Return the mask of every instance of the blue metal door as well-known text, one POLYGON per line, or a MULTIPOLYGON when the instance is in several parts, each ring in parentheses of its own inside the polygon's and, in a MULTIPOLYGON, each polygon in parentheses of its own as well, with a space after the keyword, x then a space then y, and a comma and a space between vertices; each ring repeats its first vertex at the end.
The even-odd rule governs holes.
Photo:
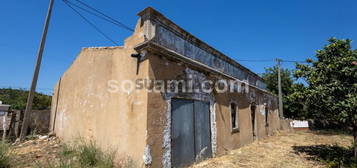
POLYGON ((172 152, 172 167, 178 167, 183 166, 191 164, 195 161, 194 135, 193 116, 193 101, 189 100, 179 99, 173 99, 172 102, 172 141, 171 146, 172 152))
POLYGON ((195 147, 196 161, 202 160, 204 159, 212 156, 211 143, 210 118, 209 107, 209 103, 204 102, 200 101, 194 101, 194 114, 195 114, 194 118, 195 124, 194 122, 195 128, 195 147))
POLYGON ((172 141, 171 145, 172 153, 172 167, 179 167, 191 164, 196 161, 212 156, 211 144, 211 140, 209 108, 209 104, 201 101, 188 100, 184 99, 172 99, 172 134, 172 141))

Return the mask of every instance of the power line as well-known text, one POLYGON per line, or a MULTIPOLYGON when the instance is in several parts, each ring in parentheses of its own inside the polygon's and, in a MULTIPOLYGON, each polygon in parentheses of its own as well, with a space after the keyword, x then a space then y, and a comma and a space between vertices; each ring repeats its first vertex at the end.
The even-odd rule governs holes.
POLYGON ((79 6, 71 2, 68 1, 70 0, 62 0, 70 3, 75 6, 79 8, 80 8, 85 11, 100 18, 118 26, 127 30, 134 32, 134 30, 128 26, 121 22, 105 14, 97 9, 79 0, 74 0, 77 2, 89 9, 90 9, 95 12, 97 12, 95 13, 92 12, 85 9, 83 7, 79 7, 79 6), (95 14, 97 13, 98 13, 99 14, 95 14))
POLYGON ((274 60, 237 60, 235 61, 249 62, 274 62, 274 60))
POLYGON ((306 61, 301 61, 287 60, 281 60, 281 62, 287 62, 300 63, 309 63, 306 61))
POLYGON ((67 0, 64 0, 63 2, 76 13, 91 26, 98 32, 103 36, 116 45, 119 46, 119 44, 117 43, 102 31, 96 26, 95 25, 95 24, 90 21, 83 15, 77 10, 70 5, 72 4, 67 3, 67 0))
MULTIPOLYGON (((63 0, 66 4, 67 5, 79 15, 87 22, 92 26, 100 33, 108 39, 117 45, 118 45, 115 41, 109 38, 109 36, 105 35, 102 31, 87 19, 76 10, 73 7, 73 6, 84 11, 88 13, 104 20, 115 25, 125 29, 133 32, 134 30, 128 26, 121 22, 109 16, 89 5, 85 3, 80 0, 73 0, 75 1, 85 7, 82 7, 76 4, 77 3, 70 2, 70 0, 63 0)), ((248 62, 275 62, 275 60, 249 60, 243 59, 241 60, 237 60, 235 61, 248 62)), ((302 61, 284 60, 279 60, 282 62, 304 63, 309 63, 306 61, 302 61)))
POLYGON ((62 0, 65 1, 71 5, 88 13, 104 20, 108 22, 121 28, 123 28, 132 32, 135 30, 132 29, 120 22, 102 13, 93 8, 89 8, 90 6, 89 7, 85 6, 88 8, 95 11, 95 12, 93 12, 89 10, 74 3, 67 0, 62 0), (95 13, 96 11, 98 13, 95 13))
MULTIPOLYGON (((248 62, 275 62, 275 60, 271 59, 273 60, 237 60, 235 61, 248 62)), ((306 61, 301 61, 287 60, 280 60, 280 62, 287 62, 302 63, 309 63, 306 61)))

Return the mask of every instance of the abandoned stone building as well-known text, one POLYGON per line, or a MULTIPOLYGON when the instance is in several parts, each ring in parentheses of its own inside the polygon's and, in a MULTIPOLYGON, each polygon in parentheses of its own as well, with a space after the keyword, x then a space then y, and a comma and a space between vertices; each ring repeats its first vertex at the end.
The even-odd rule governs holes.
POLYGON ((251 71, 181 28, 151 7, 145 9, 138 14, 139 18, 133 34, 126 39, 123 46, 84 48, 73 63, 59 80, 55 87, 52 103, 50 129, 66 143, 79 137, 92 140, 104 150, 115 150, 117 159, 128 157, 132 159, 136 165, 154 167, 178 167, 188 165, 206 158, 218 156, 237 148, 270 135, 275 131, 282 128, 283 122, 278 115, 277 98, 266 91, 265 85, 261 77, 251 71), (206 80, 216 81, 223 80, 230 80, 239 83, 231 87, 235 92, 223 92, 213 91, 209 93, 197 91, 189 93, 175 92, 154 92, 147 89, 113 92, 114 84, 124 81, 136 82, 143 79, 162 80, 192 79, 194 85, 206 80))

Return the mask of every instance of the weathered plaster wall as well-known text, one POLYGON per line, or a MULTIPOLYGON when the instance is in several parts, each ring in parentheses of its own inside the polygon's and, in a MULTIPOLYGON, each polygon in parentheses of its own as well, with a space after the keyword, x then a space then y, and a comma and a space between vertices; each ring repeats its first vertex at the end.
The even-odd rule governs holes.
POLYGON ((253 140, 251 135, 252 133, 251 123, 250 116, 250 104, 248 99, 244 95, 236 93, 226 93, 224 94, 217 94, 216 97, 217 104, 216 107, 217 131, 217 139, 218 145, 217 143, 218 150, 217 148, 218 155, 224 154, 226 151, 237 148, 252 141, 253 140), (231 124, 231 120, 230 103, 233 102, 237 104, 238 112, 239 128, 239 132, 232 133, 231 124))
MULTIPOLYGON (((152 151, 153 162, 152 163, 152 167, 162 167, 164 148, 163 140, 164 134, 164 129, 167 123, 166 118, 166 113, 169 107, 167 105, 166 101, 164 97, 161 93, 155 93, 153 92, 148 94, 148 110, 147 108, 148 116, 148 123, 147 127, 148 131, 148 139, 147 144, 151 147, 152 151)), ((149 79, 155 80, 166 80, 175 79, 175 77, 181 74, 185 68, 184 66, 174 62, 169 61, 164 57, 160 57, 156 55, 151 55, 148 57, 149 65, 149 79)))
MULTIPOLYGON (((277 117, 277 112, 276 97, 265 94, 268 94, 252 88, 250 88, 250 92, 254 92, 255 97, 252 99, 249 93, 226 93, 214 94, 217 141, 217 155, 221 155, 230 150, 235 149, 244 145, 251 143, 253 140, 250 105, 253 101, 257 103, 256 118, 256 131, 258 139, 271 135, 272 131, 277 130, 279 123, 279 118, 277 117), (231 133, 231 122, 230 105, 231 101, 237 103, 239 111, 239 124, 240 132, 231 133), (269 117, 269 127, 266 126, 264 113, 260 113, 259 107, 264 105, 265 102, 267 104, 270 112, 269 117)), ((151 147, 152 163, 152 167, 162 167, 165 160, 165 148, 164 144, 165 126, 169 124, 166 118, 170 108, 164 94, 158 93, 148 93, 148 120, 147 124, 148 134, 147 144, 151 147)), ((206 75, 208 79, 217 80, 217 76, 193 67, 159 55, 151 54, 147 57, 149 64, 149 79, 154 80, 173 80, 182 74, 186 68, 192 69, 200 72, 206 75)))
MULTIPOLYGON (((78 57, 56 85, 52 102, 51 125, 54 131, 59 137, 68 142, 78 137, 95 140, 103 149, 117 150, 118 160, 129 155, 136 162, 137 166, 143 166, 143 157, 153 167, 162 167, 165 160, 163 155, 166 149, 164 142, 165 129, 168 124, 166 113, 171 110, 164 94, 140 90, 136 92, 120 92, 112 93, 108 92, 108 81, 113 80, 120 82, 126 80, 134 82, 138 79, 164 80, 173 79, 182 74, 185 69, 189 68, 204 73, 208 79, 226 78, 223 77, 182 62, 150 51, 138 66, 136 58, 130 57, 137 52, 133 49, 151 40, 157 42, 161 36, 160 44, 169 47, 179 47, 183 44, 184 48, 174 48, 176 52, 194 57, 205 63, 204 56, 212 57, 207 63, 220 72, 233 76, 250 85, 250 93, 220 94, 214 94, 215 105, 214 112, 216 120, 217 138, 217 155, 223 154, 228 150, 237 148, 253 141, 250 108, 251 102, 256 102, 257 106, 256 117, 256 131, 258 138, 263 138, 281 126, 277 114, 276 98, 257 88, 265 88, 259 77, 237 63, 229 63, 230 59, 192 36, 186 32, 187 38, 191 43, 175 43, 183 39, 181 34, 179 39, 174 36, 170 39, 167 33, 158 30, 156 26, 159 22, 153 16, 150 10, 142 12, 134 34, 125 40, 125 45, 121 47, 87 48, 82 50, 78 57), (239 120, 240 132, 231 134, 230 109, 228 104, 232 101, 237 102, 239 110, 239 120), (259 112, 260 107, 267 103, 271 113, 269 117, 269 128, 265 127, 265 116, 259 112), (156 33, 166 33, 159 37, 156 33), (207 51, 199 53, 202 49, 207 49, 207 51), (215 61, 213 57, 219 58, 215 61), (166 44, 164 40, 168 40, 166 44)), ((183 31, 170 22, 171 26, 168 30, 176 31, 176 35, 183 31)))
MULTIPOLYGON (((91 49, 83 49, 77 58, 68 70, 63 75, 60 82, 60 90, 58 100, 55 127, 55 132, 66 141, 75 137, 93 138, 97 133, 95 121, 98 115, 102 114, 108 106, 108 102, 110 99, 110 94, 106 90, 106 81, 110 79, 112 60, 113 50, 119 49, 121 48, 95 49, 91 49)), ((57 95, 53 96, 57 98, 57 95)))
MULTIPOLYGON (((255 119, 255 129, 256 139, 260 139, 272 134, 273 131, 279 128, 279 118, 277 117, 276 97, 272 96, 264 91, 265 85, 260 77, 233 60, 193 36, 155 10, 148 8, 138 14, 148 23, 146 29, 150 34, 147 48, 150 50, 150 44, 160 46, 160 51, 154 51, 163 56, 152 55, 148 58, 150 63, 150 79, 174 79, 187 67, 194 68, 190 65, 178 60, 179 64, 168 61, 166 59, 173 59, 177 61, 178 57, 184 57, 208 66, 221 73, 232 77, 250 85, 251 92, 244 94, 229 95, 229 94, 214 95, 214 99, 217 101, 215 108, 217 124, 217 154, 223 154, 225 151, 233 149, 249 143, 253 141, 252 124, 250 105, 254 102, 257 104, 255 119), (231 133, 229 103, 233 99, 237 99, 241 131, 237 133, 231 133), (266 127, 265 118, 265 113, 261 113, 260 110, 264 105, 266 103, 271 112, 269 116, 269 127, 266 127), (169 51, 163 53, 161 50, 169 51)), ((148 117, 148 141, 153 150, 153 163, 154 167, 160 165, 160 161, 165 163, 168 156, 162 156, 168 146, 159 140, 164 137, 165 126, 169 124, 165 122, 167 116, 165 112, 170 111, 164 96, 158 93, 150 93, 148 111, 148 117), (153 116, 151 121, 150 116, 153 116)), ((205 71, 208 77, 215 76, 211 72, 205 71)), ((205 70, 195 67, 200 72, 205 70)), ((138 50, 143 49, 138 46, 138 50)), ((146 45, 142 45, 144 49, 146 45)))
POLYGON ((117 151, 117 160, 126 159, 125 157, 129 157, 138 165, 143 165, 143 157, 146 144, 147 98, 147 94, 145 91, 135 92, 109 92, 108 81, 115 80, 118 85, 114 85, 120 88, 120 82, 127 80, 134 82, 138 78, 146 77, 148 72, 148 62, 145 61, 141 63, 137 74, 137 59, 130 56, 136 53, 132 48, 137 44, 144 41, 143 27, 139 20, 135 33, 130 37, 126 39, 124 47, 111 47, 87 48, 83 49, 71 66, 64 74, 58 83, 55 88, 52 105, 51 124, 56 134, 65 141, 69 142, 79 137, 94 141, 105 150, 117 151))
POLYGON ((217 132, 217 148, 217 154, 220 155, 225 153, 230 150, 235 149, 250 143, 254 140, 253 135, 252 121, 251 112, 251 105, 253 102, 256 103, 255 121, 255 129, 256 139, 264 138, 271 134, 275 131, 279 129, 280 120, 278 116, 277 109, 277 104, 276 97, 270 95, 261 91, 251 87, 249 90, 249 93, 227 93, 215 94, 215 99, 217 103, 216 108, 217 132), (239 132, 232 132, 231 125, 231 120, 230 103, 232 102, 236 103, 238 108, 239 132), (261 111, 261 107, 263 109, 265 108, 264 104, 266 104, 269 110, 268 121, 268 127, 266 126, 265 115, 265 111, 261 111))

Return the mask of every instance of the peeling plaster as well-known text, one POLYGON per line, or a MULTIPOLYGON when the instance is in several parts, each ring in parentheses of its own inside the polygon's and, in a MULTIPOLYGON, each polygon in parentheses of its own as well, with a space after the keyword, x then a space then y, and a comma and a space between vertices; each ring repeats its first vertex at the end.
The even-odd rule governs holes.
MULTIPOLYGON (((246 81, 248 85, 254 86, 263 90, 266 90, 266 86, 264 82, 251 71, 244 70, 241 65, 234 61, 225 59, 220 56, 209 51, 207 47, 200 47, 197 43, 190 40, 185 36, 182 37, 181 35, 177 33, 169 27, 164 25, 159 24, 153 27, 157 29, 156 36, 154 40, 158 44, 163 46, 187 57, 194 60, 206 65, 222 73, 227 74, 236 78, 240 80, 246 81)), ((222 57, 227 57, 226 55, 222 57)))
POLYGON ((260 111, 261 115, 265 116, 265 107, 267 106, 263 105, 260 105, 260 111))
POLYGON ((165 113, 166 115, 166 124, 164 128, 163 145, 164 152, 163 153, 163 158, 162 163, 164 168, 171 168, 171 98, 170 98, 166 100, 167 108, 165 113))
POLYGON ((210 118, 211 124, 211 136, 212 152, 212 156, 214 157, 216 156, 217 142, 217 132, 216 119, 216 115, 215 110, 216 112, 215 108, 216 110, 216 104, 213 99, 210 102, 210 108, 211 120, 210 118))
POLYGON ((203 159, 203 155, 206 151, 208 148, 206 147, 202 149, 196 157, 196 160, 200 160, 203 159))
POLYGON ((151 150, 149 145, 146 145, 145 150, 144 148, 144 153, 143 158, 145 166, 146 165, 151 165, 152 161, 151 150))
MULTIPOLYGON (((171 168, 171 114, 171 99, 178 96, 180 97, 182 96, 174 93, 163 93, 167 108, 165 112, 166 117, 165 128, 164 126, 163 137, 163 153, 162 164, 164 168, 171 168)), ((213 96, 212 95, 208 95, 202 94, 196 93, 198 94, 189 95, 185 95, 188 97, 185 97, 193 100, 208 101, 210 102, 210 114, 211 136, 212 154, 213 158, 216 154, 217 144, 217 136, 216 119, 215 108, 216 104, 213 96)), ((204 77, 205 79, 205 75, 196 71, 187 68, 184 72, 185 75, 191 78, 200 78, 204 77)))
POLYGON ((256 91, 255 90, 251 90, 253 91, 249 92, 249 99, 252 103, 253 102, 260 103, 256 101, 256 91))

